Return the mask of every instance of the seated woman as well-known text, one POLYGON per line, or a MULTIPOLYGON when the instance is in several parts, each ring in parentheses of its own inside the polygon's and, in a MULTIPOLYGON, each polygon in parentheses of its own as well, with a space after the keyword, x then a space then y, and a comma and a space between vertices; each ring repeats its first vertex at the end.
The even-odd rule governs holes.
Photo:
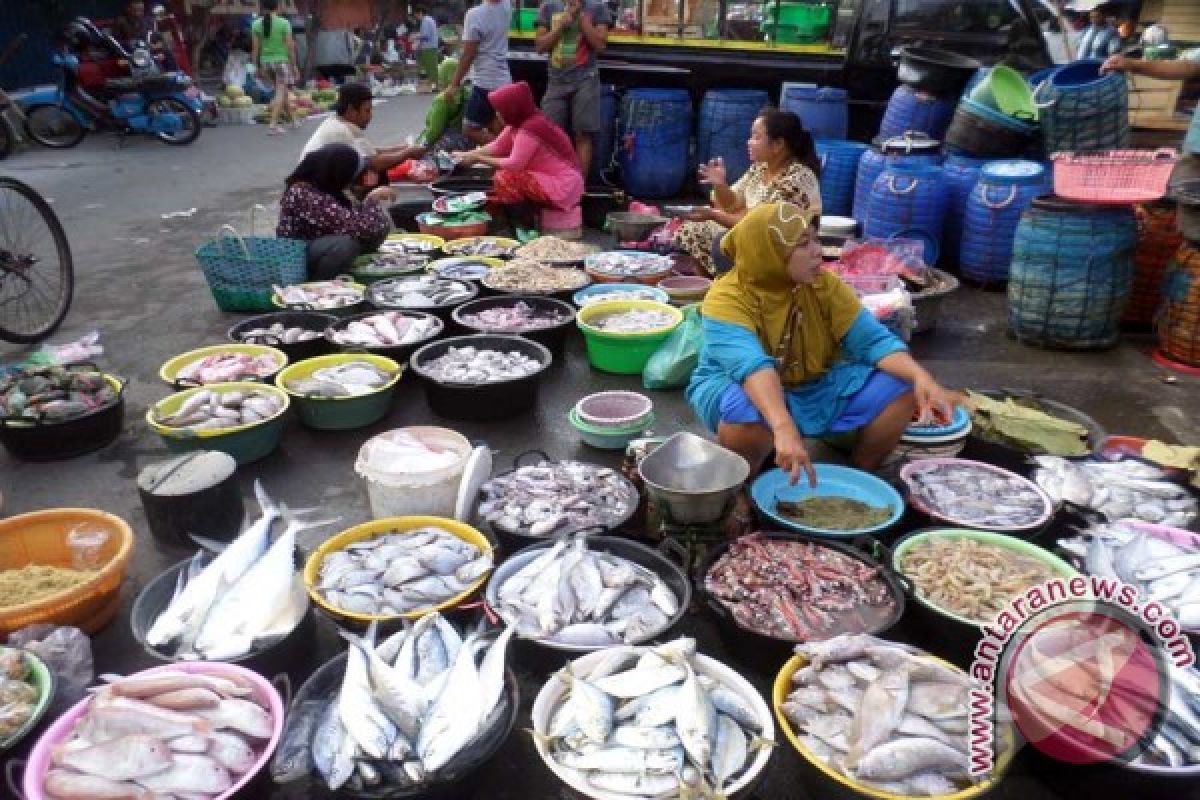
POLYGON ((823 267, 820 244, 809 215, 796 205, 769 203, 755 208, 723 238, 722 251, 735 262, 732 270, 715 282, 702 305, 704 343, 699 364, 686 391, 690 405, 724 446, 744 456, 756 473, 774 449, 776 463, 796 482, 803 471, 815 485, 815 475, 803 439, 852 432, 856 437, 852 458, 858 468, 874 471, 894 448, 917 410, 922 418, 949 419, 959 398, 944 389, 909 355, 904 344, 864 310, 852 289, 823 267))
POLYGON ((718 158, 699 167, 700 181, 711 184, 713 207, 697 210, 674 233, 674 246, 690 255, 711 275, 721 271, 714 258, 715 246, 724 232, 738 223, 747 212, 764 203, 785 202, 794 204, 813 216, 820 216, 821 210, 819 177, 820 167, 812 136, 804 129, 798 116, 791 112, 768 110, 759 115, 753 123, 747 148, 752 164, 745 174, 731 186, 727 184, 725 166, 718 158))
POLYGON ((505 207, 514 223, 529 228, 534 227, 530 207, 570 211, 579 206, 584 190, 584 181, 572 143, 566 133, 540 112, 528 83, 518 82, 490 91, 488 98, 505 127, 497 138, 486 146, 455 155, 463 164, 482 163, 495 167, 492 201, 505 207))
POLYGON ((387 207, 395 201, 395 191, 388 187, 378 187, 370 191, 361 205, 356 205, 346 193, 365 172, 366 162, 356 149, 347 144, 331 144, 319 148, 306 155, 285 181, 286 189, 281 202, 276 236, 306 241, 308 276, 310 280, 326 280, 348 272, 355 258, 378 248, 391 229, 391 220, 387 207))

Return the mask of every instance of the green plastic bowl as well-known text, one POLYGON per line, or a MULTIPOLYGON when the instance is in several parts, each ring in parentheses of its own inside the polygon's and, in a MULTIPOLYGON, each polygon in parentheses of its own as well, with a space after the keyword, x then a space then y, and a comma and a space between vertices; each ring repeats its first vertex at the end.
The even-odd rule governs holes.
POLYGON ((184 453, 200 450, 215 450, 229 454, 241 465, 251 463, 269 455, 278 447, 283 435, 287 414, 291 404, 288 394, 269 384, 235 382, 213 384, 177 393, 161 400, 146 412, 147 424, 160 435, 169 451, 173 453, 184 453), (271 418, 235 428, 199 431, 172 428, 157 422, 156 413, 168 415, 175 412, 189 396, 206 389, 216 391, 239 391, 266 390, 277 392, 285 401, 284 407, 271 418))
POLYGON ((987 76, 970 93, 971 100, 999 111, 1007 115, 1017 117, 1024 120, 1037 120, 1039 111, 1034 103, 1031 88, 1023 76, 1017 71, 1002 65, 997 65, 990 70, 987 76))
POLYGON ((579 432, 584 443, 595 448, 605 450, 624 450, 631 441, 642 436, 646 430, 652 426, 656 419, 653 411, 633 426, 617 429, 601 428, 590 425, 580 419, 576 409, 572 408, 568 413, 568 419, 572 426, 579 432))
POLYGON ((40 658, 31 652, 9 647, 0 647, 0 652, 16 649, 23 653, 30 670, 27 680, 37 691, 37 697, 32 714, 24 724, 6 739, 0 738, 0 752, 4 752, 14 746, 36 726, 48 709, 56 691, 56 683, 52 672, 40 658))
POLYGON ((670 305, 650 301, 633 300, 599 302, 578 311, 576 322, 584 336, 589 362, 597 370, 617 374, 640 374, 651 357, 682 321, 682 312, 670 305), (607 332, 592 326, 589 321, 597 317, 636 309, 669 311, 674 321, 666 327, 643 333, 625 333, 607 332))
POLYGON ((350 430, 368 426, 382 419, 390 410, 396 386, 403 373, 403 367, 393 360, 382 356, 358 353, 342 353, 307 359, 297 363, 280 372, 276 377, 276 385, 290 396, 302 423, 308 427, 319 430, 350 430), (287 388, 286 381, 307 378, 316 370, 352 361, 364 361, 393 374, 393 378, 382 387, 370 393, 353 397, 333 398, 319 398, 302 395, 287 388))

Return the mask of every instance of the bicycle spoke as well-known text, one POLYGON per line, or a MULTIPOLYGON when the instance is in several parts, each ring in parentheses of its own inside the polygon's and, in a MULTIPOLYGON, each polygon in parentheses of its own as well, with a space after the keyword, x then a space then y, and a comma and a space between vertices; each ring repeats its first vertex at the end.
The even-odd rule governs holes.
POLYGON ((65 312, 71 294, 69 252, 60 251, 57 226, 51 227, 53 212, 37 205, 31 192, 15 182, 5 178, 0 184, 0 331, 6 331, 13 336, 33 340, 50 333, 65 312))

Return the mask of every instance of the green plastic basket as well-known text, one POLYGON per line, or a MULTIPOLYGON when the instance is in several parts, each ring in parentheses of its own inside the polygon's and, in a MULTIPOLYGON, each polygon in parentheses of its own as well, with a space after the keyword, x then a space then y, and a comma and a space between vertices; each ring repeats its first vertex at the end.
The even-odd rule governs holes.
POLYGON ((303 282, 306 278, 306 243, 298 240, 263 237, 241 237, 232 226, 224 225, 218 232, 216 237, 197 248, 194 255, 201 268, 218 308, 223 311, 272 311, 271 297, 273 285, 289 285, 303 282))
POLYGON ((1027 120, 1037 119, 1038 111, 1033 99, 1032 90, 1025 78, 1017 71, 1002 65, 997 65, 990 70, 987 75, 970 93, 970 99, 1008 115, 1027 120))

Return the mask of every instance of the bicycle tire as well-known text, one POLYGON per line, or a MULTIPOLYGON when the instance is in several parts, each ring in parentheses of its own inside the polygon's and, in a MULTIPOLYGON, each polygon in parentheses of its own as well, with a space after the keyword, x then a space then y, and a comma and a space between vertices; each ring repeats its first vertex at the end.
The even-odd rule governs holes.
MULTIPOLYGON (((2 305, 0 305, 0 339, 18 344, 36 343, 51 335, 61 324, 69 310, 73 296, 74 284, 73 260, 68 239, 57 216, 51 207, 36 190, 21 181, 5 176, 0 176, 0 192, 12 191, 24 198, 37 211, 50 233, 59 261, 59 271, 62 279, 57 302, 52 314, 39 326, 32 330, 18 331, 8 326, 2 305)), ((0 249, 6 244, 0 241, 0 249)))
POLYGON ((55 149, 64 149, 74 147, 82 141, 87 132, 83 125, 69 112, 56 105, 43 105, 33 107, 26 112, 25 126, 27 134, 35 141, 44 146, 55 149), (66 122, 65 133, 59 138, 46 136, 35 121, 47 114, 55 114, 54 120, 66 122))
POLYGON ((0 108, 0 160, 6 159, 15 151, 18 139, 17 132, 10 121, 5 114, 5 110, 0 108))
POLYGON ((170 108, 171 113, 177 113, 182 115, 190 121, 191 127, 185 135, 177 137, 176 135, 164 133, 158 133, 157 138, 168 145, 177 146, 190 145, 199 137, 203 123, 198 113, 181 101, 171 97, 154 100, 150 105, 161 104, 170 108))

